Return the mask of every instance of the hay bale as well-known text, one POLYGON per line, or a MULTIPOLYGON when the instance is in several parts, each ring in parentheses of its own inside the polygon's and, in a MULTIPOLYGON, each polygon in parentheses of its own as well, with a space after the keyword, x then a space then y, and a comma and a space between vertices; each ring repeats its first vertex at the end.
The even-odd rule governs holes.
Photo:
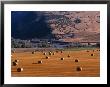
POLYGON ((82 71, 82 67, 79 67, 79 65, 76 69, 76 71, 82 71))
POLYGON ((48 54, 51 55, 51 53, 48 54))
POLYGON ((58 51, 55 52, 58 53, 58 51))
POLYGON ((19 60, 15 60, 15 62, 19 62, 19 60))
POLYGON ((33 50, 32 54, 36 53, 34 52, 33 50))
POLYGON ((64 60, 64 58, 61 58, 61 60, 64 60))
POLYGON ((15 50, 12 50, 12 53, 15 53, 15 50))
POLYGON ((50 57, 46 56, 46 60, 47 59, 50 57))
POLYGON ((50 55, 53 53, 49 52, 49 56, 50 55))
POLYGON ((76 59, 75 58, 75 62, 78 62, 80 60, 76 59))
POLYGON ((66 56, 69 57, 70 57, 70 55, 66 56))
POLYGON ((23 68, 17 68, 17 72, 19 72, 23 71, 23 68))
POLYGON ((85 52, 90 52, 88 50, 85 52))
POLYGON ((55 53, 51 53, 54 55, 55 55, 55 53))
POLYGON ((42 64, 42 61, 38 61, 38 64, 42 64))
POLYGON ((43 53, 43 55, 46 55, 46 53, 43 53))
POLYGON ((18 63, 16 62, 12 62, 13 67, 14 66, 18 65, 18 63))
POLYGON ((94 56, 94 54, 91 54, 91 56, 94 56))

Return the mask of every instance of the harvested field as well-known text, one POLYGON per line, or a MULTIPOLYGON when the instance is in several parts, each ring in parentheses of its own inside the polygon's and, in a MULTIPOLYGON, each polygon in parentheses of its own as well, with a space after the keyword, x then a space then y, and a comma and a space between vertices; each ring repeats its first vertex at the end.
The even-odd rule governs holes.
MULTIPOLYGON (((12 63, 15 60, 19 60, 18 65, 14 66, 11 66, 11 72, 13 77, 45 77, 63 77, 99 77, 100 75, 100 51, 96 51, 100 49, 96 49, 98 48, 94 49, 94 53, 93 50, 80 50, 65 50, 61 52, 63 53, 59 52, 61 51, 57 52, 54 50, 51 52, 56 54, 52 55, 49 55, 47 51, 45 51, 46 55, 39 51, 34 52, 34 54, 32 54, 32 51, 23 51, 20 52, 19 50, 14 53, 12 53, 12 63), (23 70, 22 72, 17 72, 17 68, 22 66, 23 70), (77 71, 76 69, 77 67, 81 67, 82 69, 81 71, 77 71), (38 61, 42 61, 42 63, 38 64, 38 61), (75 59, 79 60, 78 61, 76 64, 75 59), (62 62, 61 58, 65 58, 64 59, 62 62), (46 59, 46 57, 47 56, 50 58, 46 59), (94 54, 94 56, 91 56, 91 54, 94 54), (69 55, 70 57, 67 56, 69 55)), ((24 49, 26 50, 26 48, 24 49)))

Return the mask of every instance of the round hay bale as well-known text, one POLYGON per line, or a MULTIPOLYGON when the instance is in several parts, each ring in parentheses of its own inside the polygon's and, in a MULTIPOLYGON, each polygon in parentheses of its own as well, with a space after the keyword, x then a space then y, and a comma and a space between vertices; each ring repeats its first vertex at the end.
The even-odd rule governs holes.
POLYGON ((91 54, 91 56, 94 56, 94 54, 91 54))
POLYGON ((70 57, 70 55, 66 56, 69 57, 70 57))
POLYGON ((13 66, 15 66, 19 64, 16 62, 12 62, 13 66))
POLYGON ((49 52, 49 55, 51 55, 51 52, 49 52))
POLYGON ((58 51, 55 52, 58 53, 58 51))
POLYGON ((15 62, 19 62, 19 60, 15 60, 15 62))
POLYGON ((42 64, 42 61, 38 61, 38 64, 42 64))
POLYGON ((46 53, 43 53, 43 55, 46 55, 46 53))
POLYGON ((75 62, 79 62, 79 60, 77 59, 75 59, 75 62))
POLYGON ((49 53, 52 53, 50 50, 49 53))
POLYGON ((33 50, 32 54, 36 53, 34 52, 33 50))
POLYGON ((12 50, 12 53, 15 53, 15 50, 12 50))
POLYGON ((55 53, 51 53, 54 55, 55 55, 55 53))
POLYGON ((64 58, 61 58, 61 60, 64 60, 64 58))
POLYGON ((23 68, 17 68, 17 72, 19 72, 23 71, 23 68))
POLYGON ((46 56, 46 60, 47 59, 50 57, 46 56))
POLYGON ((90 52, 88 50, 85 52, 90 52))
POLYGON ((50 53, 49 55, 51 55, 50 53))
POLYGON ((79 65, 76 69, 76 71, 82 71, 82 67, 79 67, 79 65))

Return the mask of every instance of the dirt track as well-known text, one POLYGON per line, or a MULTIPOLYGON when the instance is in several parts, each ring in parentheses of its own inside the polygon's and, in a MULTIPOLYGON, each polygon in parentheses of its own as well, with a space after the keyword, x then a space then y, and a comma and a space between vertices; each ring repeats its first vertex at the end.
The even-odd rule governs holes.
POLYGON ((57 77, 61 76, 78 77, 94 77, 92 76, 97 77, 101 76, 100 75, 100 51, 97 51, 97 49, 95 49, 94 53, 93 50, 89 50, 89 52, 86 51, 88 50, 76 51, 63 51, 61 54, 60 50, 57 54, 54 50, 55 55, 54 53, 54 55, 49 55, 47 51, 47 55, 43 55, 43 53, 41 52, 35 52, 33 55, 32 52, 20 52, 22 53, 18 52, 12 53, 12 61, 15 61, 13 60, 18 59, 19 61, 17 66, 13 66, 12 64, 12 76, 18 77, 21 76, 26 77, 30 76, 34 77, 41 76, 45 77, 50 76, 55 77, 53 76, 57 77), (17 72, 17 67, 22 67, 23 69, 23 71, 21 72, 17 72), (78 66, 82 67, 82 71, 76 71, 76 67, 78 66), (37 64, 38 60, 42 60, 42 64, 37 64), (44 58, 47 56, 51 57, 48 59, 44 58), (80 60, 77 62, 75 62, 75 58, 76 59, 80 60), (62 58, 63 56, 64 60, 60 60, 60 58, 62 58), (94 55, 95 56, 91 56, 92 52, 94 55), (67 57, 69 53, 70 57, 67 57))

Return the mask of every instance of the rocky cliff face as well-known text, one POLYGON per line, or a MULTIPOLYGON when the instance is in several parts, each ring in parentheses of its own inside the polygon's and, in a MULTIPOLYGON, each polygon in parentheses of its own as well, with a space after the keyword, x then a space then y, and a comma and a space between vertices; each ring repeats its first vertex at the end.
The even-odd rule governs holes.
POLYGON ((41 11, 43 12, 13 12, 12 15, 12 37, 17 38, 25 39, 30 38, 51 38, 67 42, 82 41, 100 41, 100 12, 98 11, 41 11), (19 15, 17 14, 19 13, 19 15), (21 18, 18 18, 19 17, 21 18))

